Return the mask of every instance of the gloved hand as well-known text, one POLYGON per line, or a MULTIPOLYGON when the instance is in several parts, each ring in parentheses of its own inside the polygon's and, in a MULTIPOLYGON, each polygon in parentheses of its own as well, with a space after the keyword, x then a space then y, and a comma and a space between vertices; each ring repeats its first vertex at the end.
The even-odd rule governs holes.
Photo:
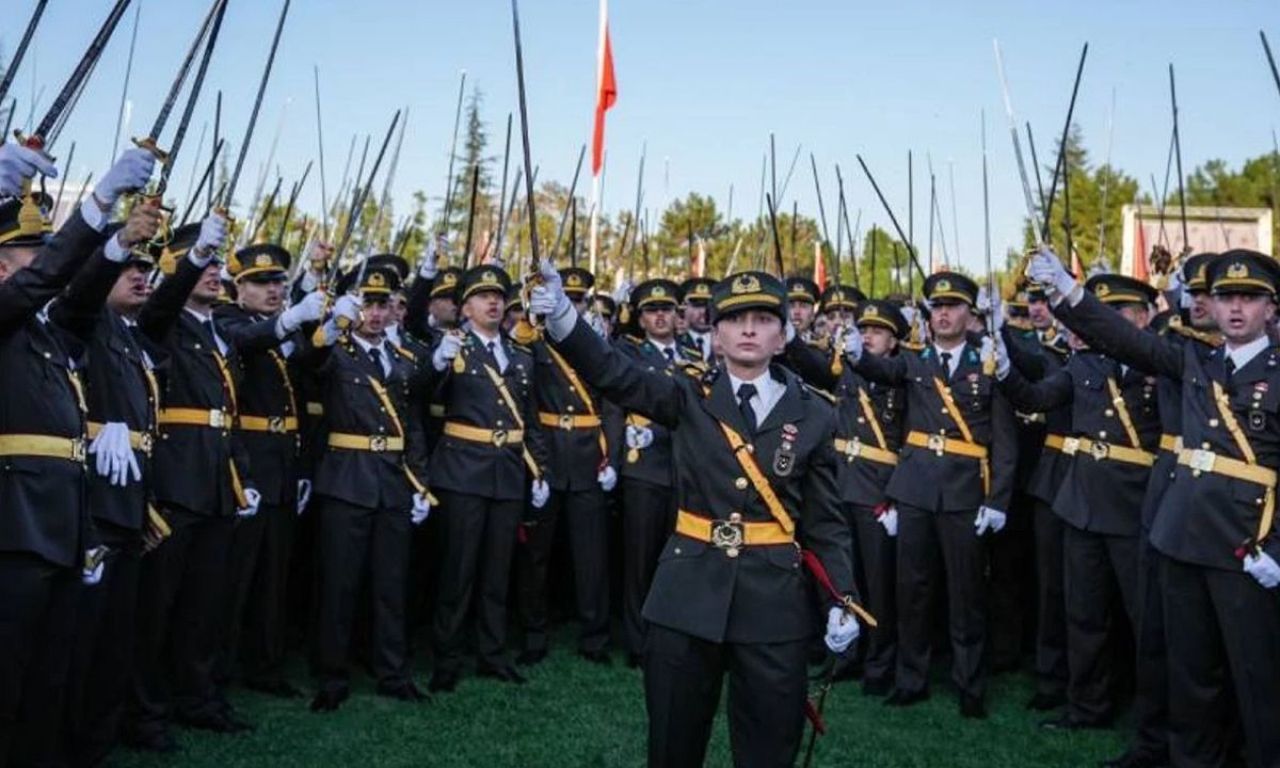
POLYGON ((297 331, 304 323, 318 321, 323 317, 327 301, 325 293, 321 291, 313 291, 305 296, 302 300, 283 311, 279 321, 280 328, 287 334, 297 331))
POLYGON ((642 450, 650 446, 653 441, 653 432, 650 428, 634 425, 627 425, 625 429, 625 441, 628 448, 642 450))
POLYGON ((860 627, 856 618, 848 614, 841 606, 836 606, 829 609, 826 634, 824 639, 827 646, 833 653, 840 654, 844 653, 860 635, 860 627))
POLYGON ((206 217, 201 223, 200 231, 195 244, 189 253, 189 257, 197 266, 204 267, 225 244, 228 234, 228 222, 223 216, 215 212, 206 217))
POLYGON ((1007 515, 1002 511, 983 505, 979 510, 974 523, 976 535, 981 536, 988 532, 997 533, 1001 531, 1007 522, 1007 515))
POLYGON ((427 519, 431 510, 430 500, 422 493, 413 493, 413 507, 411 513, 411 521, 414 526, 419 525, 427 519))
POLYGON ((350 295, 343 295, 336 300, 333 307, 333 314, 335 318, 345 318, 353 324, 359 320, 362 304, 360 300, 350 295))
POLYGON ((616 471, 612 466, 606 465, 598 472, 597 479, 603 491, 610 492, 615 488, 618 478, 616 471))
POLYGON ((105 572, 105 559, 109 548, 100 545, 86 551, 82 572, 82 583, 90 586, 99 584, 105 572))
POLYGON ((851 325, 845 336, 844 343, 844 353, 852 362, 856 363, 861 357, 863 353, 864 343, 863 336, 859 328, 855 325, 851 325))
POLYGON ((1246 556, 1243 561, 1243 570, 1256 580, 1262 586, 1267 589, 1273 589, 1280 585, 1280 565, 1266 552, 1259 551, 1256 555, 1252 554, 1246 556))
POLYGON ((463 345, 463 337, 459 333, 446 332, 442 336, 440 341, 432 355, 432 361, 434 368, 438 371, 444 371, 459 354, 463 345))
POLYGON ((632 284, 630 280, 624 278, 615 288, 611 295, 616 304, 620 306, 629 301, 630 294, 634 286, 632 284))
POLYGON ((0 144, 0 196, 16 197, 21 194, 24 182, 39 174, 52 178, 57 178, 57 170, 51 158, 38 151, 13 142, 0 144))
POLYGON ((602 316, 596 312, 591 312, 587 314, 589 327, 602 339, 607 339, 608 335, 608 329, 602 316))
POLYGON ((784 329, 785 343, 790 344, 796 337, 797 333, 794 325, 789 318, 785 320, 784 329))
MULTIPOLYGON (((994 342, 994 351, 996 367, 996 376, 998 380, 1003 381, 1009 374, 1011 370, 1011 364, 1006 344, 1002 336, 997 332, 994 342)), ((991 338, 989 336, 988 339, 984 339, 984 343, 991 338)))
POLYGON ((296 513, 301 516, 307 507, 312 494, 312 480, 303 478, 298 480, 297 489, 296 513))
POLYGON ((245 499, 249 506, 237 510, 237 516, 243 518, 253 517, 257 514, 261 498, 259 492, 251 487, 244 490, 245 499))
POLYGON ((438 266, 437 243, 435 239, 429 239, 422 257, 419 262, 417 273, 420 278, 428 280, 434 279, 438 272, 438 266))
POLYGON ((104 210, 110 210, 123 194, 139 190, 146 186, 152 175, 156 160, 155 155, 146 149, 132 148, 122 153, 111 168, 107 171, 94 187, 92 194, 95 199, 104 210))
POLYGON ((1026 271, 1027 275, 1031 280, 1044 286, 1046 290, 1054 293, 1061 297, 1069 296, 1077 285, 1075 278, 1068 272, 1056 254, 1047 248, 1042 248, 1030 258, 1026 271))
POLYGON ((536 509, 542 509, 546 504, 549 498, 550 489, 546 481, 541 479, 535 479, 531 485, 531 504, 536 509))
POLYGON ((576 319, 576 313, 571 302, 564 291, 560 275, 551 261, 545 259, 540 266, 541 283, 532 289, 527 310, 530 314, 545 318, 548 331, 555 340, 563 339, 571 332, 576 319))
POLYGON ((130 475, 134 482, 141 481, 141 472, 129 440, 129 430, 127 425, 121 422, 107 422, 89 446, 88 452, 96 456, 95 466, 99 475, 108 479, 111 485, 125 487, 130 481, 130 475))
POLYGON ((887 504, 877 513, 877 520, 885 529, 888 536, 892 538, 897 536, 898 530, 898 512, 895 505, 887 504))
POLYGON ((990 293, 984 285, 979 287, 975 310, 983 314, 990 312, 993 307, 990 293))

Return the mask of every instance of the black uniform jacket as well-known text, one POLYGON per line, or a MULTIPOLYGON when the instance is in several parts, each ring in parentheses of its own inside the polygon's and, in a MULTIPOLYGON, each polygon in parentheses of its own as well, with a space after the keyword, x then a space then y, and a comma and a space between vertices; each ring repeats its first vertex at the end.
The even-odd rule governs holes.
POLYGON ((800 556, 800 546, 813 551, 825 565, 837 590, 853 595, 851 537, 838 505, 836 456, 832 447, 836 418, 828 402, 779 365, 771 371, 788 389, 753 435, 748 432, 726 374, 714 372, 701 381, 650 370, 611 347, 580 320, 572 333, 557 346, 587 381, 626 410, 640 413, 671 430, 678 508, 704 518, 723 520, 736 512, 747 522, 767 523, 773 519, 768 508, 745 475, 720 425, 725 423, 742 436, 796 529, 795 543, 746 547, 735 557, 712 544, 675 532, 663 549, 643 612, 645 620, 715 642, 764 643, 793 641, 813 634, 812 601, 800 556))

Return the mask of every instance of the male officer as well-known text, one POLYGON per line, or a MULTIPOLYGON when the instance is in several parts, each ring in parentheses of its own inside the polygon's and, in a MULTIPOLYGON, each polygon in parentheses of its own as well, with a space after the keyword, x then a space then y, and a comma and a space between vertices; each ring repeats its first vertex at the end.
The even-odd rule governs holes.
POLYGON ((608 346, 578 315, 549 262, 542 265, 543 284, 532 291, 529 311, 547 318, 548 337, 584 377, 625 410, 640 412, 671 430, 676 476, 677 528, 664 549, 643 614, 650 624, 645 668, 648 717, 650 766, 701 766, 725 673, 730 676, 729 728, 734 763, 741 766, 791 766, 794 762, 803 730, 808 639, 812 630, 808 587, 801 570, 801 545, 825 562, 837 603, 828 612, 826 645, 840 654, 856 639, 859 623, 846 612, 853 590, 849 530, 838 508, 833 412, 827 402, 771 360, 785 345, 786 291, 780 280, 761 272, 740 273, 718 283, 712 295, 714 332, 726 366, 702 381, 651 370, 608 346))

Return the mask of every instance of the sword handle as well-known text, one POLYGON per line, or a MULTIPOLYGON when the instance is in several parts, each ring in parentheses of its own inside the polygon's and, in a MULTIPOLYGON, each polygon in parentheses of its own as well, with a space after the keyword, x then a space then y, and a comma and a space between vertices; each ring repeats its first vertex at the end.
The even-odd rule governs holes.
POLYGON ((26 148, 34 150, 40 153, 51 161, 55 159, 45 151, 45 141, 43 137, 37 134, 29 136, 25 135, 20 129, 14 129, 14 136, 18 144, 26 148))
POLYGON ((167 165, 170 158, 169 152, 160 148, 154 138, 146 137, 141 139, 133 137, 132 142, 137 148, 145 150, 152 154, 155 159, 162 165, 167 165))

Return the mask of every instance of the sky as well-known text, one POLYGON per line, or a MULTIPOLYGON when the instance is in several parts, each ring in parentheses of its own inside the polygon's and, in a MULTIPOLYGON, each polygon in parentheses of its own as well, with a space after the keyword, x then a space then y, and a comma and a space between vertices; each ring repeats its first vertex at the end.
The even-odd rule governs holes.
MULTIPOLYGON (((907 152, 915 154, 915 242, 923 250, 928 232, 929 161, 933 163, 949 256, 975 272, 984 270, 980 116, 986 111, 992 246, 997 262, 1007 247, 1020 245, 1024 206, 991 44, 1000 40, 1017 120, 1031 122, 1043 165, 1062 129, 1081 45, 1090 45, 1075 115, 1094 163, 1110 161, 1148 187, 1151 174, 1163 179, 1171 122, 1167 66, 1176 68, 1184 169, 1218 157, 1237 167, 1246 158, 1268 152, 1280 117, 1280 99, 1258 39, 1259 28, 1280 48, 1280 6, 1273 0, 1190 1, 1084 0, 1068 3, 1025 0, 864 2, 847 0, 611 0, 608 14, 620 97, 608 117, 603 207, 609 212, 632 208, 641 148, 647 148, 644 204, 654 212, 691 191, 713 195, 724 212, 733 189, 733 217, 753 219, 759 206, 761 163, 775 134, 780 178, 800 144, 803 151, 780 207, 818 216, 809 152, 818 164, 828 215, 834 217, 837 163, 842 169, 851 218, 861 209, 863 225, 892 226, 854 158, 862 154, 905 228, 907 224, 907 152)), ((293 0, 237 198, 247 202, 278 129, 277 158, 288 185, 318 153, 312 73, 319 66, 328 194, 336 191, 352 136, 374 134, 375 147, 396 108, 408 107, 408 127, 393 192, 403 214, 415 189, 436 200, 443 196, 460 71, 480 91, 493 154, 501 155, 507 114, 518 109, 510 6, 507 0, 293 0)), ((543 175, 568 185, 580 145, 590 140, 595 97, 598 0, 525 0, 520 6, 533 159, 543 175)), ((224 91, 223 130, 238 151, 282 0, 231 0, 219 43, 171 188, 185 194, 203 124, 211 128, 215 92, 224 91)), ((129 98, 131 117, 120 144, 149 126, 208 5, 207 0, 133 0, 140 13, 129 98)), ((14 87, 21 122, 42 87, 37 112, 49 104, 108 12, 109 0, 51 0, 14 87)), ((77 141, 71 181, 109 164, 135 11, 130 8, 53 152, 61 157, 77 141)), ((0 48, 11 52, 36 0, 5 0, 0 48)), ((314 171, 300 205, 318 213, 322 185, 314 171)))

